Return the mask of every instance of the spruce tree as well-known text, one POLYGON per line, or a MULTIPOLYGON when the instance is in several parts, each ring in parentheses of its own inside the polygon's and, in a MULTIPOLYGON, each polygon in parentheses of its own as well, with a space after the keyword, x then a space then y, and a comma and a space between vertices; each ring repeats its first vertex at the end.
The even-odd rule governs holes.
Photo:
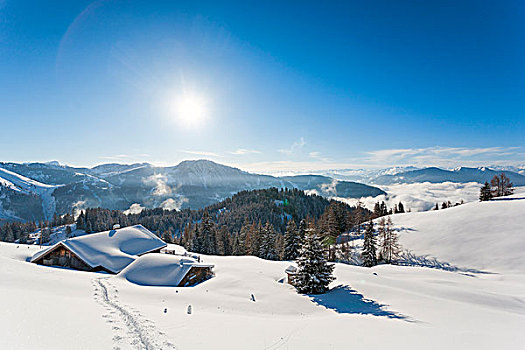
POLYGON ((308 225, 306 220, 304 219, 302 219, 299 224, 298 231, 298 233, 300 241, 300 245, 302 245, 302 243, 305 237, 307 228, 308 225))
POLYGON ((7 242, 14 242, 15 239, 13 230, 12 229, 10 225, 6 225, 6 229, 5 240, 7 242))
POLYGON ((376 248, 376 240, 374 234, 374 224, 371 220, 367 226, 364 234, 364 238, 363 249, 362 254, 363 266, 367 267, 371 267, 377 265, 376 248))
POLYGON ((235 256, 236 255, 242 256, 247 254, 246 244, 247 238, 249 235, 251 225, 250 224, 246 218, 244 225, 241 228, 237 236, 236 235, 237 240, 235 256))
POLYGON ((269 222, 267 222, 262 231, 261 242, 259 253, 259 257, 268 260, 277 260, 278 256, 275 247, 275 243, 276 239, 275 232, 273 228, 269 222))
POLYGON ((492 197, 491 188, 488 182, 485 182, 483 186, 481 187, 480 191, 480 195, 479 197, 480 201, 488 201, 493 198, 492 197))
POLYGON ((72 233, 71 226, 67 225, 65 231, 66 238, 70 238, 72 233))
POLYGON ((300 247, 300 239, 298 231, 294 221, 290 220, 286 228, 286 232, 284 238, 284 251, 283 260, 295 260, 298 255, 300 247))
POLYGON ((328 263, 324 256, 324 250, 320 238, 315 229, 309 228, 306 232, 305 238, 297 259, 298 270, 294 280, 294 285, 299 293, 312 294, 320 294, 326 292, 330 283, 335 279, 332 274, 335 265, 328 263))

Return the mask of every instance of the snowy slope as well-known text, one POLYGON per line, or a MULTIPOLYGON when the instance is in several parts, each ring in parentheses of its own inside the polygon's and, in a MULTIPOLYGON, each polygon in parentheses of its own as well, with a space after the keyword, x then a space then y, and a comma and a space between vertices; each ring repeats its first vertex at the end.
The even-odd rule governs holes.
POLYGON ((3 185, 16 191, 20 191, 24 193, 30 193, 38 195, 42 200, 42 207, 44 215, 44 219, 48 220, 51 219, 56 209, 55 198, 51 195, 58 186, 45 184, 21 175, 6 169, 0 167, 0 185, 3 185))
POLYGON ((470 268, 499 272, 512 271, 516 272, 523 271, 525 267, 525 199, 518 200, 506 199, 488 202, 474 202, 442 210, 417 213, 398 214, 392 216, 393 222, 400 231, 400 240, 404 248, 409 249, 418 255, 429 255, 445 262, 470 268))
POLYGON ((378 266, 371 269, 337 263, 331 292, 318 296, 298 295, 291 286, 281 282, 289 262, 271 262, 252 257, 228 257, 202 256, 203 263, 214 264, 216 276, 202 284, 190 288, 150 287, 133 284, 121 277, 34 265, 25 261, 39 248, 0 242, 0 310, 0 349, 107 348, 133 349, 140 348, 165 349, 402 349, 520 349, 525 341, 525 263, 519 253, 523 251, 523 212, 525 200, 515 199, 482 203, 474 203, 435 212, 393 215, 394 224, 402 228, 401 243, 418 254, 429 254, 443 261, 476 269, 482 269, 491 273, 455 272, 412 266, 378 266), (28 333, 28 319, 34 325, 28 333))

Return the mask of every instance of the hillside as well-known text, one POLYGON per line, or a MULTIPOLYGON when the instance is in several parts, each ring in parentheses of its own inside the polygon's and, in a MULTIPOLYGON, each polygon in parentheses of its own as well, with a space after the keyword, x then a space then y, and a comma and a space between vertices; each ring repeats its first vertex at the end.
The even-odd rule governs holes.
POLYGON ((328 197, 336 196, 350 198, 384 195, 384 191, 376 187, 348 181, 339 181, 321 175, 281 177, 255 174, 205 160, 185 161, 173 167, 155 167, 146 163, 126 165, 118 164, 105 164, 90 168, 76 168, 54 163, 0 163, 0 219, 22 220, 49 219, 55 212, 61 214, 76 209, 95 207, 123 210, 129 209, 133 205, 138 208, 199 209, 225 199, 240 191, 274 187, 279 188, 300 189, 328 197), (40 200, 42 210, 22 209, 12 203, 18 203, 14 191, 23 191, 24 196, 33 195, 40 200), (13 182, 13 178, 19 179, 13 182))
POLYGON ((492 272, 523 272, 525 265, 525 216, 525 192, 519 188, 515 195, 488 202, 474 202, 455 207, 442 210, 417 213, 396 214, 392 218, 395 225, 400 231, 400 241, 404 248, 410 250, 418 256, 429 256, 456 266, 492 272))
POLYGON ((39 247, 0 243, 0 296, 0 308, 4 311, 0 323, 0 348, 7 349, 37 347, 41 349, 70 348, 90 348, 235 349, 373 349, 383 347, 388 338, 388 349, 519 349, 525 341, 523 326, 525 322, 525 267, 522 255, 525 241, 522 216, 525 199, 468 204, 435 212, 401 214, 393 215, 394 223, 402 229, 401 240, 404 248, 471 269, 454 271, 426 267, 381 265, 373 268, 336 264, 335 274, 338 279, 332 283, 330 292, 316 296, 300 295, 290 286, 282 282, 285 276, 284 270, 291 262, 273 262, 251 257, 234 257, 202 256, 202 262, 214 264, 216 276, 200 285, 189 288, 150 287, 136 285, 121 277, 30 264, 25 260, 37 251, 39 247), (27 319, 39 325, 27 332, 27 319), (235 336, 224 337, 234 329, 235 336), (186 312, 191 304, 192 314, 186 312), (48 317, 59 313, 61 317, 48 317))

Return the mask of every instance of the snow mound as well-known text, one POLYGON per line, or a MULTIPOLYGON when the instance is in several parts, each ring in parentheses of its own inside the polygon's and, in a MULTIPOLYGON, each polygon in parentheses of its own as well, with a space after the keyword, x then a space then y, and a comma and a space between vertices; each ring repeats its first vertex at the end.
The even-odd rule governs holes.
POLYGON ((125 279, 130 282, 141 285, 150 286, 178 286, 182 280, 193 266, 211 266, 207 265, 199 264, 194 258, 177 256, 166 254, 147 254, 137 259, 118 274, 118 277, 125 279))
POLYGON ((63 245, 74 253, 87 264, 92 268, 101 267, 116 274, 132 262, 140 255, 159 249, 166 247, 166 244, 154 234, 141 225, 136 225, 120 229, 91 234, 65 240, 35 254, 31 260, 33 262, 49 251, 54 249, 58 245, 63 245))

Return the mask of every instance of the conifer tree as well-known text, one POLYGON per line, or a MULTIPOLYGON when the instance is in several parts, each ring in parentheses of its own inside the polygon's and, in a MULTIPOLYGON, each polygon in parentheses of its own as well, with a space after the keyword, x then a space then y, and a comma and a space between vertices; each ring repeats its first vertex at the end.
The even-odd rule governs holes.
POLYGON ((294 285, 299 293, 312 294, 320 294, 326 292, 330 283, 335 279, 332 274, 335 265, 327 263, 324 255, 323 246, 319 236, 314 228, 309 228, 306 232, 305 238, 297 259, 298 270, 294 280, 294 285))
POLYGON ((377 265, 376 248, 376 240, 374 234, 374 224, 371 220, 367 226, 364 235, 364 241, 362 254, 363 266, 367 267, 371 267, 377 265))
POLYGON ((209 255, 217 254, 217 231, 215 223, 211 219, 209 215, 207 210, 205 210, 202 219, 201 227, 202 245, 200 248, 200 252, 204 254, 211 254, 209 255))
POLYGON ((307 227, 308 225, 306 220, 304 219, 302 219, 299 224, 298 230, 299 240, 300 238, 300 243, 302 246, 302 241, 304 240, 306 233, 307 227))
POLYGON ((275 247, 275 243, 276 238, 274 229, 268 221, 262 231, 261 241, 259 257, 268 260, 277 260, 278 256, 275 247))
POLYGON ((236 235, 237 240, 235 256, 236 255, 242 256, 247 254, 246 243, 247 245, 247 238, 249 235, 251 225, 250 224, 248 220, 249 219, 246 219, 237 236, 236 235))
POLYGON ((283 260, 284 252, 284 237, 282 234, 278 234, 276 231, 275 236, 275 244, 276 260, 283 260))
POLYGON ((70 238, 72 233, 71 226, 67 225, 65 231, 66 238, 70 238))
POLYGON ((262 240, 262 234, 263 230, 260 222, 256 225, 257 224, 252 224, 250 228, 250 253, 251 255, 260 257, 261 244, 262 240))
POLYGON ((194 228, 191 242, 191 249, 190 251, 198 253, 202 252, 203 245, 202 242, 202 237, 200 231, 198 223, 194 228))
POLYGON ((488 201, 493 198, 492 197, 491 188, 488 182, 485 182, 483 186, 481 187, 480 191, 480 195, 479 197, 480 201, 488 201))
POLYGON ((296 260, 300 247, 300 240, 299 233, 296 226, 294 221, 290 220, 286 228, 286 232, 284 238, 284 249, 283 260, 296 260))
POLYGON ((15 239, 13 230, 12 229, 10 225, 6 225, 5 241, 8 242, 14 242, 15 239))

